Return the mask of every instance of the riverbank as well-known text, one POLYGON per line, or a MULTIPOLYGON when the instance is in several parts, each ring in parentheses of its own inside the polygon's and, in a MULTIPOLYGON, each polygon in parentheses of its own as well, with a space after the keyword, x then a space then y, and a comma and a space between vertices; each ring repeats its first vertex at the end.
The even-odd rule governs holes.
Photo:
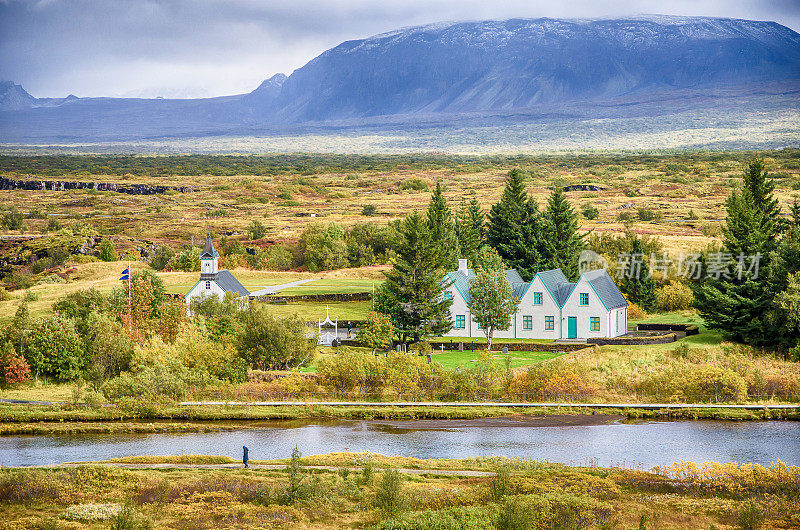
POLYGON ((377 403, 345 406, 332 404, 283 404, 257 406, 216 404, 184 406, 176 405, 144 405, 133 407, 110 406, 106 407, 86 407, 65 405, 0 404, 0 435, 94 434, 188 432, 204 432, 231 429, 262 428, 265 421, 291 420, 473 420, 487 418, 509 418, 515 421, 533 421, 548 422, 552 426, 596 421, 608 417, 648 420, 671 420, 696 419, 742 421, 775 420, 800 421, 800 405, 716 406, 675 404, 656 405, 546 404, 498 404, 493 406, 479 403, 422 405, 410 403, 377 403))
POLYGON ((617 467, 573 467, 535 460, 488 457, 461 459, 424 459, 346 452, 254 462, 249 470, 225 457, 195 455, 118 459, 114 461, 44 468, 0 469, 0 512, 5 528, 94 528, 106 525, 127 528, 237 527, 327 528, 368 527, 383 529, 469 528, 475 530, 512 527, 550 529, 570 527, 645 528, 773 527, 786 529, 800 522, 796 500, 800 494, 800 468, 777 464, 770 467, 681 463, 648 472, 617 467))

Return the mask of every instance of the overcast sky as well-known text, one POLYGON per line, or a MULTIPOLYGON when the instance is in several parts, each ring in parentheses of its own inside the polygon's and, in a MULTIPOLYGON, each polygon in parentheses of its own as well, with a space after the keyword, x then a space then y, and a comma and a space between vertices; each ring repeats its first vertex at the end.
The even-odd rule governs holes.
POLYGON ((250 92, 264 79, 278 72, 289 74, 320 53, 345 40, 362 38, 401 27, 433 22, 528 17, 594 18, 649 13, 716 16, 776 21, 800 32, 800 0, 577 0, 571 1, 507 0, 195 0, 0 0, 0 80, 12 80, 37 97, 89 96, 200 97, 250 92))

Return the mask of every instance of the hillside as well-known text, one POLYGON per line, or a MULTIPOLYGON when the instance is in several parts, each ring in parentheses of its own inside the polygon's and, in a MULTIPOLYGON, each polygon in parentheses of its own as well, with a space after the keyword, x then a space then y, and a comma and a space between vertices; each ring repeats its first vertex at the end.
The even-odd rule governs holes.
POLYGON ((426 25, 346 42, 326 51, 288 76, 274 75, 249 94, 190 100, 93 98, 36 99, 15 83, 0 84, 0 141, 20 143, 35 141, 101 141, 229 135, 300 134, 390 126, 404 132, 422 126, 446 127, 457 123, 480 124, 491 117, 490 125, 541 123, 557 119, 567 123, 583 120, 657 116, 688 110, 711 111, 725 105, 756 113, 769 112, 775 99, 794 105, 800 93, 800 34, 777 23, 716 18, 651 16, 609 20, 520 19, 426 25))

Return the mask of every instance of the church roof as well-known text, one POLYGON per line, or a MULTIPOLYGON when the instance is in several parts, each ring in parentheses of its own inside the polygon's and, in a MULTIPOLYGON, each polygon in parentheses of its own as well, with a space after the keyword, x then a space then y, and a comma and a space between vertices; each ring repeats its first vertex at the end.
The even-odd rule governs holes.
POLYGON ((250 292, 238 281, 230 271, 223 269, 218 272, 214 281, 226 292, 232 291, 237 293, 241 296, 249 296, 250 292))
POLYGON ((210 233, 208 233, 205 242, 203 249, 200 255, 200 259, 217 257, 219 256, 214 247, 211 237, 210 233))

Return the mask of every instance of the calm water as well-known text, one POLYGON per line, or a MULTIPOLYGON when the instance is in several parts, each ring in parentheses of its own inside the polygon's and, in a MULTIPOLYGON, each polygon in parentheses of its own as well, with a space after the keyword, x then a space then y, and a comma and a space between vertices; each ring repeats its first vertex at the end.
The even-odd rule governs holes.
POLYGON ((0 437, 0 465, 21 466, 97 460, 133 455, 217 454, 240 458, 242 445, 248 445, 251 459, 287 458, 295 445, 306 455, 340 451, 369 451, 383 454, 430 458, 465 458, 491 454, 545 460, 577 465, 586 464, 636 466, 644 468, 686 460, 769 464, 779 459, 788 465, 800 465, 800 423, 771 421, 753 422, 683 421, 665 422, 614 423, 602 425, 545 427, 523 426, 446 425, 437 429, 417 429, 415 422, 403 422, 403 428, 389 428, 379 422, 363 421, 341 421, 333 423, 272 423, 263 428, 209 433, 161 434, 22 436, 0 437))

